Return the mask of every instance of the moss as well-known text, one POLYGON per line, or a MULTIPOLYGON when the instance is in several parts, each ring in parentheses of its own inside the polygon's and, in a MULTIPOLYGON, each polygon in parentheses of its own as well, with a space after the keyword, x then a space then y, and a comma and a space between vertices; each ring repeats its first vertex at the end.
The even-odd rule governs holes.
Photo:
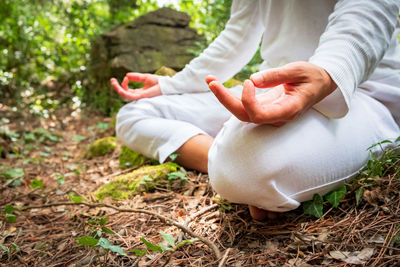
POLYGON ((107 137, 96 140, 91 146, 90 145, 87 151, 86 156, 87 159, 91 159, 95 157, 103 156, 110 153, 114 151, 117 146, 117 142, 115 137, 107 137))
POLYGON ((173 69, 169 68, 165 66, 163 66, 159 68, 155 73, 156 75, 165 76, 169 76, 171 77, 175 75, 176 73, 177 72, 173 69))
POLYGON ((141 154, 131 150, 127 147, 125 145, 123 146, 122 147, 121 152, 119 156, 119 164, 121 169, 131 168, 138 167, 142 165, 147 161, 149 160, 148 158, 141 154))
POLYGON ((95 196, 100 200, 110 197, 113 199, 126 199, 131 197, 142 192, 146 192, 153 189, 157 186, 169 183, 168 182, 168 174, 176 171, 180 166, 172 162, 154 166, 144 166, 127 174, 122 175, 115 178, 109 183, 102 186, 95 192, 95 196))
POLYGON ((230 88, 238 85, 242 85, 242 82, 233 78, 229 80, 224 83, 224 86, 228 88, 230 88))

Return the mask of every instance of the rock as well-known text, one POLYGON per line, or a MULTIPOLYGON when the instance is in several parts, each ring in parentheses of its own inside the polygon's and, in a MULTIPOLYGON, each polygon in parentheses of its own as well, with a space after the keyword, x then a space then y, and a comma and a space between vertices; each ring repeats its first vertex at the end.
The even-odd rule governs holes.
POLYGON ((96 106, 101 110, 111 109, 110 104, 113 100, 106 96, 111 96, 115 99, 117 96, 109 84, 110 77, 115 77, 121 81, 124 75, 128 72, 132 72, 153 73, 163 66, 167 66, 176 71, 181 70, 194 56, 193 50, 198 50, 198 43, 205 43, 205 38, 201 35, 197 34, 196 30, 189 27, 190 17, 185 13, 174 10, 170 8, 162 8, 144 15, 131 22, 126 23, 118 26, 109 32, 102 34, 92 43, 91 60, 89 67, 89 89, 86 95, 84 95, 84 101, 96 106), (100 94, 103 101, 94 101, 100 94))
POLYGON ((117 145, 117 141, 116 138, 111 136, 112 137, 107 137, 96 140, 93 144, 88 147, 87 150, 85 158, 87 159, 91 159, 95 157, 103 156, 112 152, 116 149, 117 145))
POLYGON ((126 146, 125 145, 121 147, 121 152, 119 156, 119 164, 121 169, 132 168, 138 167, 142 165, 147 161, 149 160, 148 158, 141 154, 133 151, 126 146))
POLYGON ((176 73, 176 71, 172 69, 165 66, 163 66, 159 68, 154 74, 161 76, 169 76, 171 77, 175 75, 176 73))
POLYGON ((180 166, 174 163, 170 162, 164 164, 153 166, 144 166, 127 174, 122 175, 117 177, 108 183, 103 185, 95 192, 95 196, 100 200, 110 197, 113 199, 125 199, 129 198, 134 195, 154 189, 156 185, 167 184, 168 182, 168 174, 172 172, 176 172, 180 166))

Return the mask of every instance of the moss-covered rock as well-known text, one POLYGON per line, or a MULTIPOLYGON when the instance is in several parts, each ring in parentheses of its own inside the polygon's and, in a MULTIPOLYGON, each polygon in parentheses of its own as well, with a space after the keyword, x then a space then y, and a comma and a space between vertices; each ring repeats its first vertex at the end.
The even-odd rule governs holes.
POLYGON ((116 149, 117 145, 117 141, 115 137, 106 137, 97 140, 91 145, 87 148, 86 156, 86 159, 91 159, 95 157, 103 156, 112 152, 116 149))
POLYGON ((169 76, 171 77, 175 75, 176 73, 176 71, 174 69, 166 67, 167 66, 163 66, 159 68, 155 73, 156 75, 165 76, 169 76))
POLYGON ((103 185, 95 192, 95 196, 99 199, 102 200, 108 197, 115 199, 126 199, 134 195, 154 189, 157 184, 157 186, 169 183, 168 178, 168 174, 172 172, 176 172, 180 166, 176 164, 171 162, 163 164, 154 166, 144 166, 127 174, 122 175, 117 177, 108 183, 103 185))
POLYGON ((229 88, 239 85, 240 85, 244 84, 240 81, 236 79, 232 78, 222 84, 226 87, 229 88))
POLYGON ((133 151, 126 146, 124 144, 121 149, 121 152, 119 156, 119 164, 121 169, 132 168, 138 167, 142 165, 147 161, 149 161, 149 159, 143 155, 134 151, 133 151))

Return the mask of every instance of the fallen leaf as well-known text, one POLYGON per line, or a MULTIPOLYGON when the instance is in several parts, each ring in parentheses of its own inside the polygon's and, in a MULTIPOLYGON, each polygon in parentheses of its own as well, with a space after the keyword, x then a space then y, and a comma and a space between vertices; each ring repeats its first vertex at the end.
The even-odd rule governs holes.
POLYGON ((375 252, 374 248, 364 248, 363 250, 359 251, 352 252, 340 251, 333 251, 329 252, 330 256, 335 259, 343 261, 350 264, 359 264, 363 265, 372 257, 375 252))

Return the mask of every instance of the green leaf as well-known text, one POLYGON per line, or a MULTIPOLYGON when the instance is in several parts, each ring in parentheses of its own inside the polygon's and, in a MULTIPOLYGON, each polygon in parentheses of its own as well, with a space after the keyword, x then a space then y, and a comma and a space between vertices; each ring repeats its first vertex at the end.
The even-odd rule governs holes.
POLYGON ((73 193, 69 193, 71 194, 68 194, 68 198, 69 198, 75 203, 79 203, 83 201, 83 197, 79 196, 75 196, 73 193))
POLYGON ((45 187, 42 181, 35 179, 31 181, 31 188, 34 189, 39 187, 40 189, 44 190, 45 188, 45 187))
POLYGON ((163 252, 171 250, 171 248, 169 246, 162 243, 160 243, 159 246, 163 252))
POLYGON ((180 155, 177 153, 173 153, 169 155, 169 157, 171 160, 172 161, 173 161, 180 155))
POLYGON ((74 135, 73 138, 74 141, 79 142, 84 140, 87 138, 84 136, 78 135, 74 135))
POLYGON ((6 214, 10 214, 14 212, 15 210, 15 209, 12 205, 8 204, 10 205, 6 205, 4 209, 4 213, 6 214))
POLYGON ((125 256, 127 255, 120 246, 117 245, 113 245, 109 247, 110 251, 117 253, 120 255, 125 256))
POLYGON ((400 142, 400 136, 394 141, 396 142, 400 142))
POLYGON ((49 157, 50 155, 50 153, 42 152, 40 152, 39 155, 43 157, 49 157))
POLYGON ((81 245, 93 247, 96 246, 99 241, 99 240, 96 239, 92 237, 86 235, 78 238, 76 238, 78 246, 79 245, 81 245))
POLYGON ((17 219, 17 215, 13 214, 11 214, 7 213, 6 215, 6 219, 8 223, 15 223, 17 219))
POLYGON ((162 253, 163 251, 161 247, 157 245, 155 245, 149 242, 144 238, 140 238, 141 241, 145 244, 148 249, 155 252, 159 252, 162 253))
POLYGON ((103 226, 102 228, 101 228, 104 233, 111 234, 115 234, 115 232, 108 228, 103 226))
POLYGON ((3 173, 4 176, 8 179, 14 179, 20 177, 24 175, 24 170, 21 168, 12 168, 14 169, 10 169, 3 173))
POLYGON ((356 205, 358 206, 359 204, 364 191, 364 187, 360 187, 355 193, 356 201, 356 205))
POLYGON ((99 225, 101 226, 105 225, 108 220, 108 217, 104 217, 100 219, 99 225))
POLYGON ((148 252, 145 250, 135 249, 130 251, 136 254, 135 255, 140 257, 146 254, 148 252))
POLYGON ((108 240, 105 238, 100 238, 98 241, 97 246, 99 246, 105 249, 109 249, 111 245, 109 241, 110 240, 108 240))
POLYGON ((176 247, 177 248, 178 248, 186 244, 190 244, 195 242, 198 241, 198 238, 194 238, 190 239, 184 240, 177 244, 176 247))
POLYGON ((159 232, 162 236, 165 241, 172 247, 175 245, 175 239, 172 235, 168 234, 167 234, 161 230, 159 231, 161 232, 159 232))
POLYGON ((340 201, 345 195, 347 191, 346 186, 342 185, 344 186, 342 186, 336 190, 329 193, 325 196, 325 198, 333 207, 337 208, 340 202, 340 201))
POLYGON ((168 179, 170 180, 178 178, 178 177, 182 180, 187 180, 185 173, 179 171, 177 172, 172 172, 168 174, 168 179))
POLYGON ((312 215, 318 218, 321 218, 323 214, 323 200, 321 196, 317 194, 315 194, 313 198, 313 200, 309 201, 303 203, 303 209, 305 214, 312 215))

